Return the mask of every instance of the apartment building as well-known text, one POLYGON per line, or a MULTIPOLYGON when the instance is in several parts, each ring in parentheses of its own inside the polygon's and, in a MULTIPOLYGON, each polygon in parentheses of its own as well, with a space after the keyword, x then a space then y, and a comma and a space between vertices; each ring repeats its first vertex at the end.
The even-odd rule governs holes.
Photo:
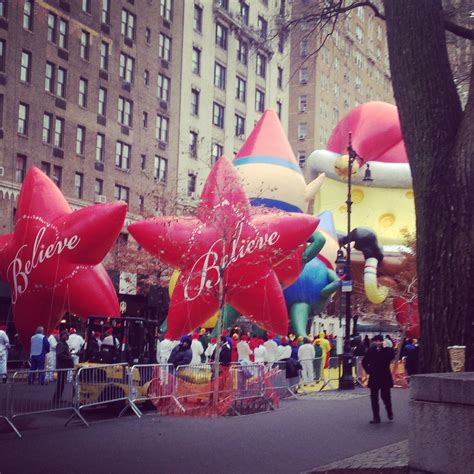
POLYGON ((316 149, 325 148, 328 139, 336 124, 354 107, 368 101, 377 100, 394 103, 389 66, 384 22, 375 16, 370 8, 358 8, 341 15, 331 33, 332 25, 327 27, 323 31, 304 19, 311 10, 314 14, 315 3, 307 0, 294 0, 292 4, 292 19, 302 19, 296 22, 291 34, 289 140, 301 166, 304 167, 305 159, 316 149))
POLYGON ((171 117, 178 114, 179 98, 161 93, 164 82, 179 76, 181 68, 181 1, 171 10, 172 1, 99 0, 13 0, 0 3, 0 233, 12 231, 16 202, 21 184, 29 167, 35 165, 47 173, 61 189, 74 209, 95 203, 121 199, 129 204, 129 217, 133 219, 147 208, 153 208, 156 198, 174 182, 177 144, 170 136, 171 117))

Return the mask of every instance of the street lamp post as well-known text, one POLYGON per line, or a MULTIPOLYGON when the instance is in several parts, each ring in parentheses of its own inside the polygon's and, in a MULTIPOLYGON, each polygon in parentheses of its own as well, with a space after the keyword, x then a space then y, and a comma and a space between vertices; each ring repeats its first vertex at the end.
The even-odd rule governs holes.
MULTIPOLYGON (((349 132, 348 155, 348 174, 347 178, 348 182, 346 206, 347 204, 347 232, 346 255, 344 278, 342 285, 342 292, 345 293, 345 330, 343 356, 343 368, 339 383, 339 390, 349 390, 355 388, 354 379, 352 371, 353 365, 353 356, 350 343, 352 312, 352 285, 351 262, 351 244, 349 236, 351 231, 351 215, 353 202, 351 197, 352 189, 352 174, 354 161, 364 164, 364 160, 356 152, 352 147, 351 136, 349 132)), ((368 163, 363 181, 368 182, 373 181, 368 163)))

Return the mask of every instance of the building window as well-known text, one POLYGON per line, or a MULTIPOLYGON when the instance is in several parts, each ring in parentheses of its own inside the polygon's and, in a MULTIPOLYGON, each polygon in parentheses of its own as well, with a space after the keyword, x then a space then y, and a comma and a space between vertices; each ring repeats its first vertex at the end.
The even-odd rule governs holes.
POLYGON ((173 0, 160 0, 160 14, 165 20, 172 21, 172 16, 173 0))
POLYGON ((22 82, 29 83, 31 82, 31 69, 32 55, 30 52, 23 50, 21 56, 20 75, 20 79, 22 82))
POLYGON ((259 29, 259 34, 261 39, 265 39, 267 38, 268 28, 268 24, 266 20, 261 16, 258 16, 257 25, 258 31, 259 29))
POLYGON ((245 42, 239 39, 238 41, 237 54, 237 60, 241 63, 245 65, 247 65, 248 61, 248 44, 245 42))
POLYGON ((146 165, 147 159, 146 155, 142 154, 140 157, 140 166, 141 170, 145 170, 146 169, 146 165))
POLYGON ((364 34, 362 30, 359 26, 356 26, 356 31, 355 33, 356 39, 358 42, 358 43, 362 45, 364 41, 364 34))
POLYGON ((299 123, 298 126, 298 138, 301 139, 305 139, 307 134, 307 124, 305 123, 299 123))
POLYGON ((98 114, 102 116, 106 115, 107 95, 107 89, 101 87, 99 88, 98 101, 98 114))
POLYGON ((40 165, 41 169, 41 171, 49 177, 50 177, 51 171, 51 164, 48 162, 42 161, 40 165))
POLYGON ((48 113, 45 112, 43 116, 43 122, 42 139, 43 143, 51 144, 52 140, 52 128, 53 118, 52 114, 48 113))
POLYGON ((48 62, 46 63, 45 78, 45 90, 49 92, 54 93, 55 71, 55 65, 52 63, 48 62))
POLYGON ((154 161, 154 179, 158 181, 159 182, 166 183, 167 181, 168 161, 166 158, 156 155, 155 154, 154 161))
POLYGON ((307 96, 305 95, 301 95, 303 96, 299 96, 298 103, 298 108, 299 112, 306 112, 307 110, 307 96))
POLYGON ((101 7, 101 22, 104 24, 109 24, 110 22, 110 0, 102 0, 101 7))
POLYGON ((107 71, 109 66, 109 45, 106 41, 101 43, 100 52, 100 68, 107 71))
POLYGON ((145 43, 148 45, 152 44, 151 43, 151 29, 147 27, 146 29, 145 27, 145 43))
POLYGON ((188 178, 187 189, 188 187, 187 193, 190 197, 194 195, 196 191, 196 186, 197 178, 195 174, 190 174, 192 173, 188 174, 188 178))
POLYGON ((242 20, 243 23, 248 26, 249 24, 249 6, 246 2, 242 1, 240 3, 240 13, 242 20))
POLYGON ((62 167, 60 166, 54 165, 53 168, 52 176, 51 178, 58 188, 61 188, 62 180, 62 167))
POLYGON ((196 89, 191 89, 191 113, 196 116, 200 115, 199 114, 199 102, 200 92, 196 89))
POLYGON ((306 39, 302 39, 300 42, 299 48, 300 56, 302 57, 306 57, 308 54, 308 40, 306 39))
POLYGON ((276 103, 277 110, 277 114, 280 120, 281 120, 282 116, 282 102, 278 100, 276 103))
POLYGON ((214 125, 222 129, 224 128, 224 114, 225 110, 224 106, 221 105, 215 102, 213 104, 213 125, 214 125))
POLYGON ((85 60, 89 61, 90 49, 90 34, 82 29, 81 33, 80 42, 80 57, 85 60))
POLYGON ((222 155, 223 157, 224 150, 224 146, 219 143, 214 142, 212 145, 211 152, 211 165, 213 165, 222 155))
POLYGON ((197 48, 193 47, 192 58, 192 71, 193 73, 198 75, 200 74, 201 62, 201 50, 197 48))
POLYGON ((4 124, 3 125, 4 115, 4 94, 0 94, 0 129, 2 129, 4 124))
POLYGON ((68 47, 68 37, 69 25, 67 21, 63 19, 60 19, 59 24, 59 35, 58 46, 61 48, 66 50, 68 47))
POLYGON ((308 68, 306 67, 301 67, 300 71, 299 72, 299 83, 302 84, 307 84, 308 82, 308 68))
POLYGON ((257 75, 263 78, 267 77, 266 76, 266 57, 259 53, 257 53, 256 60, 256 69, 257 75))
POLYGON ((148 128, 148 113, 144 111, 143 110, 142 117, 142 123, 144 128, 148 128))
POLYGON ((277 87, 281 89, 283 88, 283 68, 279 66, 278 65, 277 72, 277 87))
POLYGON ((236 95, 236 99, 242 102, 246 102, 246 81, 240 77, 238 75, 236 78, 237 82, 236 95))
POLYGON ((214 85, 220 89, 225 90, 226 84, 226 68, 222 65, 216 62, 215 61, 214 74, 214 85))
POLYGON ((83 78, 80 78, 79 83, 79 100, 78 102, 81 107, 87 108, 88 96, 88 80, 83 78))
POLYGON ((115 161, 116 167, 121 169, 126 170, 130 169, 131 145, 118 141, 116 143, 116 152, 115 161))
POLYGON ((19 104, 18 122, 18 126, 17 130, 19 134, 26 135, 28 134, 29 116, 29 105, 21 102, 19 104))
POLYGON ((157 140, 167 143, 168 141, 169 119, 159 114, 157 114, 156 123, 156 133, 155 135, 157 140))
POLYGON ((203 11, 202 7, 198 6, 199 5, 194 5, 194 15, 193 26, 194 30, 198 32, 202 32, 202 19, 203 11))
POLYGON ((34 1, 32 0, 24 0, 23 17, 23 28, 28 30, 33 31, 33 27, 34 5, 34 1))
POLYGON ((123 201, 127 203, 128 205, 129 201, 129 196, 130 192, 129 188, 121 185, 116 184, 114 190, 114 199, 118 201, 123 201))
POLYGON ((6 58, 6 41, 2 39, 0 39, 0 72, 5 72, 6 58))
POLYGON ((282 54, 284 53, 285 43, 285 34, 282 32, 280 32, 278 36, 278 52, 282 54))
POLYGON ((170 79, 166 76, 162 74, 158 74, 157 89, 157 97, 161 100, 168 102, 169 101, 170 83, 170 79))
POLYGON ((0 0, 0 17, 6 18, 8 13, 7 8, 8 5, 7 0, 0 0))
POLYGON ((139 206, 140 212, 142 212, 144 211, 145 203, 144 197, 145 196, 141 195, 139 197, 139 206))
POLYGON ((235 114, 235 136, 240 137, 242 137, 245 133, 245 118, 238 114, 235 114))
POLYGON ((265 94, 262 90, 256 89, 255 98, 255 110, 258 112, 263 112, 265 108, 265 94))
POLYGON ((77 126, 76 133, 76 154, 80 156, 84 156, 85 152, 85 144, 86 130, 84 126, 77 126))
POLYGON ((89 14, 91 13, 91 0, 82 0, 82 11, 89 14))
POLYGON ((95 190, 94 188, 95 193, 95 197, 97 200, 98 196, 103 196, 103 180, 101 179, 97 179, 96 177, 95 182, 95 190))
POLYGON ((60 118, 56 118, 55 120, 54 139, 54 146, 59 148, 63 148, 64 144, 64 135, 65 123, 64 119, 60 118))
POLYGON ((135 38, 135 32, 136 18, 134 14, 125 9, 122 9, 121 20, 121 34, 127 38, 133 41, 135 38))
POLYGON ((159 47, 158 54, 159 52, 159 57, 164 60, 169 61, 171 60, 171 38, 170 38, 162 33, 160 33, 159 40, 159 47))
POLYGON ((57 19, 56 15, 52 13, 48 13, 47 20, 47 40, 53 43, 56 43, 57 31, 57 19))
POLYGON ((123 97, 119 96, 118 103, 118 122, 124 126, 131 127, 133 123, 133 102, 123 97))
POLYGON ((122 52, 120 55, 119 76, 127 82, 132 83, 134 75, 134 67, 135 59, 122 52))
POLYGON ((81 173, 75 173, 74 182, 74 196, 79 199, 82 199, 83 195, 84 177, 85 176, 81 173))
POLYGON ((306 152, 304 151, 299 151, 298 154, 298 163, 300 167, 301 168, 303 169, 305 165, 306 157, 306 152))
POLYGON ((56 94, 58 97, 65 98, 66 92, 67 70, 61 67, 57 67, 56 89, 56 94))
POLYGON ((96 139, 96 158, 95 158, 97 162, 101 162, 103 163, 105 159, 105 135, 98 133, 96 139))
POLYGON ((198 133, 194 131, 190 131, 190 138, 189 136, 190 144, 189 143, 190 151, 190 156, 193 158, 197 159, 198 138, 198 133))
POLYGON ((23 183, 25 176, 26 172, 27 158, 25 155, 17 155, 16 160, 15 181, 18 183, 23 183))
POLYGON ((216 23, 216 28, 215 43, 220 47, 225 50, 227 50, 228 29, 219 23, 216 23))

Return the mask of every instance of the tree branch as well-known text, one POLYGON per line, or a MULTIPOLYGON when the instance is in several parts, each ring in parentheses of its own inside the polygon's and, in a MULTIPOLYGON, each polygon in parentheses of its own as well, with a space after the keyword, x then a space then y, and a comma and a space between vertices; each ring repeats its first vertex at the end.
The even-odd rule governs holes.
POLYGON ((467 28, 464 27, 453 22, 449 20, 445 19, 444 22, 445 29, 450 32, 456 35, 457 36, 467 39, 474 40, 474 30, 467 28))

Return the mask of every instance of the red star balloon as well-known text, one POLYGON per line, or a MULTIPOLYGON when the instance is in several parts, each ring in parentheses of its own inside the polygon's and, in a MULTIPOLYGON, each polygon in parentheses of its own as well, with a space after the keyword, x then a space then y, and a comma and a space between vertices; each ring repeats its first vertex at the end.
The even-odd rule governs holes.
POLYGON ((100 263, 114 243, 122 227, 128 205, 119 202, 95 205, 73 212, 59 189, 47 176, 36 167, 32 167, 26 177, 19 196, 14 234, 0 236, 0 278, 7 281, 10 286, 16 328, 25 347, 29 347, 30 339, 37 326, 44 326, 47 335, 55 327, 65 312, 69 311, 85 318, 92 314, 110 316, 120 315, 117 296, 112 283, 104 268, 100 263))
POLYGON ((251 207, 236 171, 230 161, 223 157, 215 165, 206 182, 197 211, 197 217, 167 217, 150 219, 129 225, 129 231, 144 248, 167 264, 181 270, 171 301, 168 318, 168 337, 176 338, 191 331, 202 324, 219 309, 220 294, 225 304, 229 304, 265 329, 280 334, 287 334, 288 318, 284 297, 274 267, 296 248, 307 241, 318 225, 318 219, 312 216, 294 213, 262 213, 251 207))

